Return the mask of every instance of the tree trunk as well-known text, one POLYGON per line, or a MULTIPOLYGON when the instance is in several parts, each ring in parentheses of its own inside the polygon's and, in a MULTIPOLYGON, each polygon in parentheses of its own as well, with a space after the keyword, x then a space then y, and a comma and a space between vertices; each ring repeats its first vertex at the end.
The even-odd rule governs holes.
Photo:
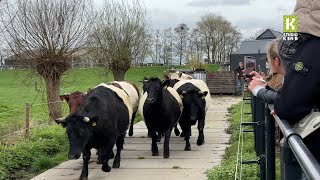
POLYGON ((51 77, 47 78, 44 78, 45 80, 46 85, 47 99, 49 111, 49 115, 50 121, 52 121, 58 118, 62 117, 61 102, 56 102, 59 101, 60 101, 60 77, 51 77))
POLYGON ((126 73, 126 71, 122 71, 120 70, 118 71, 113 71, 114 79, 116 81, 124 81, 124 77, 126 73))

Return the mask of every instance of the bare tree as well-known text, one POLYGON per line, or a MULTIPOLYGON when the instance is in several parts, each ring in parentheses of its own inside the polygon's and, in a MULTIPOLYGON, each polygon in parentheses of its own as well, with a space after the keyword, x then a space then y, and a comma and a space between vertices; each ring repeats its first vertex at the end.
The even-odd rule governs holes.
POLYGON ((172 29, 170 28, 168 28, 163 30, 161 38, 162 42, 162 52, 160 57, 162 58, 164 65, 169 65, 169 64, 172 60, 172 38, 173 40, 172 29))
POLYGON ((187 45, 187 41, 189 28, 186 24, 182 23, 181 23, 174 29, 176 37, 175 35, 175 37, 176 45, 175 43, 176 51, 176 52, 179 56, 179 63, 181 66, 182 62, 182 59, 185 54, 186 49, 187 45))
POLYGON ((161 33, 159 29, 158 29, 156 30, 155 30, 154 34, 153 34, 150 46, 151 46, 149 55, 151 56, 153 63, 157 64, 158 62, 160 65, 160 52, 162 48, 161 39, 161 33))
POLYGON ((2 17, 2 25, 8 19, 12 19, 5 28, 6 35, 6 39, 17 60, 24 65, 33 69, 44 79, 45 83, 50 120, 61 117, 61 104, 52 102, 59 101, 61 76, 70 68, 70 62, 74 54, 84 47, 85 42, 89 28, 91 25, 88 12, 90 3, 86 0, 17 0, 16 5, 6 10, 6 17, 2 17))
POLYGON ((112 72, 115 80, 124 80, 125 73, 131 66, 133 61, 137 56, 146 55, 141 51, 145 51, 145 47, 149 47, 150 40, 149 38, 148 25, 146 17, 146 10, 138 0, 128 2, 124 0, 120 1, 120 2, 112 0, 105 0, 104 3, 103 10, 99 14, 99 19, 95 25, 95 29, 94 34, 95 42, 93 46, 98 48, 101 53, 97 53, 98 57, 104 62, 108 70, 112 72))
POLYGON ((223 17, 212 14, 207 14, 201 18, 201 21, 197 23, 197 27, 203 39, 206 53, 208 58, 209 62, 214 63, 219 63, 227 61, 228 57, 228 53, 233 52, 236 47, 238 42, 241 37, 241 33, 227 20, 223 17))

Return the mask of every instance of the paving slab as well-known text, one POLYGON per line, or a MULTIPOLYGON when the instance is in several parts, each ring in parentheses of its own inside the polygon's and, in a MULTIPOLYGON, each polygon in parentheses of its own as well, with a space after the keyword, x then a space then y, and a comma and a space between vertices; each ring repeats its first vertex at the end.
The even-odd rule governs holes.
MULTIPOLYGON (((162 156, 163 150, 163 139, 158 145, 160 157, 151 156, 151 139, 147 137, 147 130, 144 122, 140 122, 134 125, 134 135, 131 137, 126 137, 123 151, 122 152, 121 167, 118 169, 113 169, 108 173, 101 171, 101 166, 95 163, 97 157, 92 149, 92 157, 89 163, 89 179, 94 180, 153 180, 202 180, 206 179, 206 171, 217 165, 221 162, 225 149, 228 145, 230 134, 226 134, 225 129, 229 127, 228 120, 228 108, 241 101, 241 98, 229 96, 212 96, 213 100, 206 117, 206 123, 204 132, 205 136, 205 144, 201 146, 196 145, 198 133, 196 126, 192 126, 192 136, 190 140, 192 151, 184 151, 185 142, 183 138, 175 136, 173 132, 170 141, 170 158, 165 160, 162 156)), ((82 159, 67 161, 33 178, 32 180, 77 180, 80 175, 82 167, 82 159)), ((109 165, 111 165, 113 160, 110 160, 109 165)))

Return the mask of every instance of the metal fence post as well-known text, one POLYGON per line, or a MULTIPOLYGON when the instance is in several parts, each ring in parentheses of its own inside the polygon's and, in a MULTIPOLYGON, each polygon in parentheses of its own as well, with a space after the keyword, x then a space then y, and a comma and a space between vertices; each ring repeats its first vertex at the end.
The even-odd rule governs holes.
POLYGON ((302 169, 301 169, 299 164, 296 159, 291 149, 287 143, 287 142, 284 141, 282 142, 281 143, 280 155, 281 159, 281 180, 300 180, 301 178, 302 169))
POLYGON ((267 108, 265 109, 266 121, 265 120, 266 128, 266 170, 266 179, 269 180, 274 180, 275 178, 275 155, 275 120, 271 114, 269 108, 267 108))
POLYGON ((259 101, 252 95, 252 113, 252 118, 253 122, 257 122, 257 125, 255 126, 254 127, 255 143, 255 147, 256 153, 259 158, 260 172, 260 180, 265 180, 266 178, 266 172, 265 153, 265 127, 264 123, 265 119, 265 103, 259 101))
POLYGON ((28 140, 29 140, 29 135, 30 121, 30 104, 28 103, 26 103, 26 112, 25 127, 25 139, 28 140))

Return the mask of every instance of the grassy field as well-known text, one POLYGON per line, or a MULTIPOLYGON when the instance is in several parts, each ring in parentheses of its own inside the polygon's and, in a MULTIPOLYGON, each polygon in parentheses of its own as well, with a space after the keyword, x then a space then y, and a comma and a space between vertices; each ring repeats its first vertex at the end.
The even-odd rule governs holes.
MULTIPOLYGON (((8 71, 0 71, 0 159, 0 180, 5 179, 29 179, 35 174, 37 174, 58 164, 67 159, 68 143, 64 129, 54 125, 46 125, 31 129, 30 141, 25 142, 22 138, 18 140, 9 138, 1 138, 4 135, 24 127, 25 111, 25 103, 28 102, 32 105, 30 112, 31 125, 47 122, 48 112, 46 102, 44 99, 43 86, 41 80, 38 80, 37 83, 24 80, 31 71, 17 71, 12 70, 8 71)), ((113 80, 112 74, 105 74, 102 69, 74 69, 67 72, 63 77, 61 88, 61 94, 68 93, 78 90, 81 91, 86 91, 90 88, 95 86, 102 82, 108 82, 113 80)), ((142 83, 138 82, 144 78, 153 76, 162 77, 168 67, 136 67, 130 69, 125 76, 125 80, 133 82, 140 88, 142 83)), ((209 71, 217 71, 218 65, 210 65, 205 68, 209 71)), ((63 103, 63 109, 64 115, 68 115, 68 108, 66 103, 63 103)), ((176 67, 177 68, 186 69, 186 66, 176 67)), ((141 120, 139 114, 135 120, 141 120)))

